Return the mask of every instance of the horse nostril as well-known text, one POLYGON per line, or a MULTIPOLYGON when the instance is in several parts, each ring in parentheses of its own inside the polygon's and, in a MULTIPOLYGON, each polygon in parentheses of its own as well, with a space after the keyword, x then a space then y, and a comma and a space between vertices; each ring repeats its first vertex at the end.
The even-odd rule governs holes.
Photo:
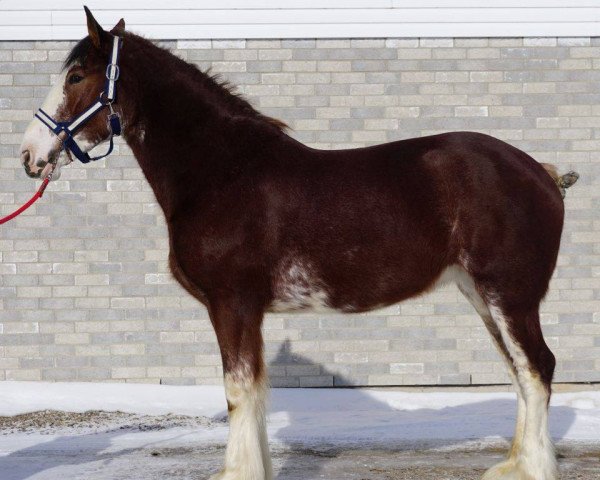
POLYGON ((30 163, 31 156, 29 151, 27 150, 26 150, 21 153, 21 158, 26 174, 30 177, 35 178, 39 178, 41 175, 41 171, 43 170, 37 169, 35 170, 37 171, 32 171, 30 163))
POLYGON ((48 162, 42 159, 38 159, 35 164, 36 166, 40 168, 44 168, 48 163, 48 162))
POLYGON ((21 160, 23 164, 25 164, 29 163, 30 159, 30 154, 29 150, 23 150, 25 151, 21 152, 21 160))

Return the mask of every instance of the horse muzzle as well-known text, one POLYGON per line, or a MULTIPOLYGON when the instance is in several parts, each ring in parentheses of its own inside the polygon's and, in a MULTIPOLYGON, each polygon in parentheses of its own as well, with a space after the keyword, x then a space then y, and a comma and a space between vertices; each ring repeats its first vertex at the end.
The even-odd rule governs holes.
POLYGON ((36 119, 32 121, 26 130, 24 138, 20 148, 20 160, 26 174, 32 178, 45 178, 52 169, 54 164, 58 161, 62 145, 60 138, 50 132, 36 119))
POLYGON ((49 153, 47 157, 39 156, 37 158, 32 154, 30 150, 23 150, 21 153, 21 161, 27 175, 32 178, 45 178, 55 165, 58 167, 60 150, 54 150, 49 153))

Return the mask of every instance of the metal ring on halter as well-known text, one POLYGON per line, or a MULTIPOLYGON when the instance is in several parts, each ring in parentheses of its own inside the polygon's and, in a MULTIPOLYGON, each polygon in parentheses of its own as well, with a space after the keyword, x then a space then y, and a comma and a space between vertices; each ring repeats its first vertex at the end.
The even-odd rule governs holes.
POLYGON ((108 100, 107 95, 105 90, 103 90, 99 95, 99 101, 104 105, 110 105, 112 104, 114 100, 108 100), (104 95, 107 98, 103 98, 104 95))

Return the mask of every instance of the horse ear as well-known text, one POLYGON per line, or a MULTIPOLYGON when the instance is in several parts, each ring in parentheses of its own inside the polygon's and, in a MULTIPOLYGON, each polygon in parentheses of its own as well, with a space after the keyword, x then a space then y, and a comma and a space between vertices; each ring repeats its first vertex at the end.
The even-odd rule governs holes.
POLYGON ((116 25, 112 28, 110 32, 114 35, 123 35, 125 31, 125 22, 123 18, 121 18, 116 25))
POLYGON ((83 6, 86 14, 87 20, 88 33, 91 40, 94 46, 99 49, 101 47, 102 39, 102 34, 105 32, 96 20, 87 6, 83 6))

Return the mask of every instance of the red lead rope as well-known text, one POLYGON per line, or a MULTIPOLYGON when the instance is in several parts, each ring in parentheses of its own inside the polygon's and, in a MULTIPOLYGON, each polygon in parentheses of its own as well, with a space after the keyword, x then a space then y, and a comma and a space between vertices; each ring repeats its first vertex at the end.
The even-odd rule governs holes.
POLYGON ((43 181, 41 185, 37 191, 31 199, 26 203, 18 209, 12 213, 0 219, 0 225, 4 224, 17 216, 26 210, 39 198, 41 198, 46 188, 49 183, 51 178, 51 173, 43 181))

